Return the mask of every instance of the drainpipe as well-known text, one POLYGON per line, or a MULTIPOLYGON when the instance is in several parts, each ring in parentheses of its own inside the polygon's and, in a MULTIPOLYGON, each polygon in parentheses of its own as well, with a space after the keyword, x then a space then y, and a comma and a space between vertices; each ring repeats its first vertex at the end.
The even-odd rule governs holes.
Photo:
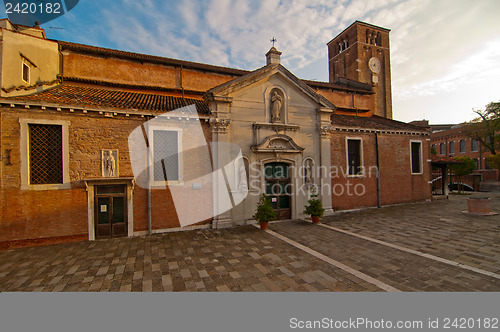
POLYGON ((381 194, 380 175, 380 171, 379 166, 380 168, 379 161, 379 149, 378 138, 378 134, 376 131, 375 136, 375 141, 376 157, 377 177, 377 207, 380 208, 381 208, 381 194))

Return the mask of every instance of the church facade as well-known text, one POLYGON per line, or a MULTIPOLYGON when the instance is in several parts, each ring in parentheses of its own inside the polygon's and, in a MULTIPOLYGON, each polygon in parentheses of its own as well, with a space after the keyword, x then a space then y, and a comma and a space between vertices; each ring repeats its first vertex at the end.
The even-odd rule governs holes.
POLYGON ((280 219, 304 219, 303 208, 314 194, 320 198, 328 215, 336 211, 427 200, 431 198, 429 133, 420 127, 392 120, 389 30, 357 21, 328 43, 330 80, 323 82, 301 80, 281 64, 281 53, 273 46, 266 55, 266 64, 259 69, 248 71, 46 39, 43 29, 16 26, 7 20, 0 20, 2 43, 1 47, 0 146, 1 155, 0 178, 0 248, 125 236, 133 236, 186 229, 231 227, 252 222, 257 203, 262 194, 268 195, 280 219))

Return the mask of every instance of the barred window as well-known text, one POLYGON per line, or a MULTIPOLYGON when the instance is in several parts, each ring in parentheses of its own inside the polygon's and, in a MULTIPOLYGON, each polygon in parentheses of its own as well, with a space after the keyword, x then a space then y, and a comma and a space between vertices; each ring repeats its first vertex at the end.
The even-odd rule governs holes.
POLYGON ((153 159, 154 157, 153 178, 154 181, 179 181, 179 144, 178 131, 153 130, 153 159))
POLYGON ((411 172, 414 174, 418 174, 422 173, 422 143, 420 142, 411 142, 411 172))
POLYGON ((63 150, 62 125, 33 124, 29 124, 29 168, 30 184, 63 184, 63 150))
POLYGON ((362 175, 361 160, 361 139, 348 139, 347 149, 348 165, 348 175, 362 175))

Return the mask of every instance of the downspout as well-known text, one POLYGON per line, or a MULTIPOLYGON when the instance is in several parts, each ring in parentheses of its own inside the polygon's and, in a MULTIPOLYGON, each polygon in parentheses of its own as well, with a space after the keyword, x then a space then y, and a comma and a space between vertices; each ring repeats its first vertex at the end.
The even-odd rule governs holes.
POLYGON ((377 181, 377 207, 380 208, 381 208, 381 189, 380 178, 379 151, 378 137, 378 133, 376 131, 375 136, 375 143, 376 155, 377 181))

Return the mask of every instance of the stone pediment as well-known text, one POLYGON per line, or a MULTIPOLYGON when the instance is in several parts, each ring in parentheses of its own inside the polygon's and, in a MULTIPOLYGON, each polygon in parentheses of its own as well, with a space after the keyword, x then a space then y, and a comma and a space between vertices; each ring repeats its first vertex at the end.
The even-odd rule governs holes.
POLYGON ((271 152, 294 153, 298 153, 303 152, 304 148, 295 143, 293 139, 289 136, 280 134, 276 134, 268 137, 260 144, 251 147, 253 152, 271 152))

